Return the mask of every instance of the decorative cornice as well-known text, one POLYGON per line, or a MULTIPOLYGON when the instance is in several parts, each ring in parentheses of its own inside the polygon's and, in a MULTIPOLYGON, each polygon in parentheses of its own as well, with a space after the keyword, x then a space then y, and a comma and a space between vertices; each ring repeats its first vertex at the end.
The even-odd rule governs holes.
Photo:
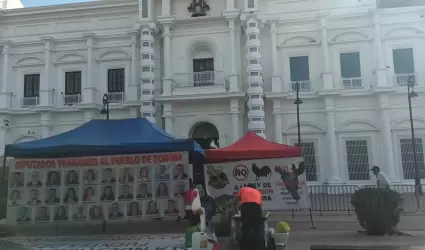
POLYGON ((113 5, 110 1, 99 1, 83 3, 62 5, 57 5, 45 7, 29 8, 15 9, 3 11, 3 20, 0 20, 0 23, 10 23, 29 22, 49 20, 55 20, 69 18, 78 18, 103 15, 110 15, 126 13, 134 13, 138 12, 138 3, 130 0, 116 0, 113 5))

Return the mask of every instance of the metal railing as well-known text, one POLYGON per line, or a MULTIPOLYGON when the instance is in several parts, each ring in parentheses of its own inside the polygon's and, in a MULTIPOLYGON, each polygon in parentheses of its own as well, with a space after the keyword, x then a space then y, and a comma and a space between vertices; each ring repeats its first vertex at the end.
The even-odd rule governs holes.
POLYGON ((408 83, 410 78, 412 77, 413 82, 416 82, 416 77, 415 73, 410 73, 406 74, 395 74, 395 82, 397 86, 407 86, 408 83))
POLYGON ((108 92, 107 94, 109 103, 121 103, 125 101, 125 96, 124 92, 108 92))
POLYGON ((174 88, 204 88, 221 86, 225 87, 227 82, 227 75, 222 71, 206 71, 202 72, 182 73, 174 74, 174 88))
POLYGON ((363 88, 363 82, 361 77, 355 77, 351 78, 342 78, 342 84, 344 89, 359 89, 363 88))
POLYGON ((81 94, 65 94, 61 93, 62 95, 61 102, 61 106, 71 106, 75 104, 77 104, 81 102, 81 94))
POLYGON ((312 90, 311 86, 311 82, 308 80, 303 80, 305 81, 292 81, 291 84, 291 89, 293 93, 295 93, 297 88, 296 86, 297 82, 300 84, 300 88, 299 91, 302 92, 311 92, 312 90))
MULTIPOLYGON (((350 215, 355 210, 351 203, 351 196, 356 191, 362 188, 373 187, 377 185, 369 185, 319 185, 309 186, 308 189, 311 210, 315 212, 319 212, 321 216, 325 212, 346 212, 350 215)), ((400 208, 403 214, 412 213, 425 213, 425 195, 421 196, 417 196, 415 193, 415 185, 392 185, 392 189, 398 192, 402 195, 403 201, 400 208)), ((297 211, 302 211, 305 209, 292 209, 293 217, 297 211)), ((422 186, 425 191, 425 184, 422 186)))
POLYGON ((21 107, 25 108, 33 106, 35 106, 39 105, 39 101, 40 101, 38 96, 34 96, 36 97, 23 97, 22 100, 21 107))

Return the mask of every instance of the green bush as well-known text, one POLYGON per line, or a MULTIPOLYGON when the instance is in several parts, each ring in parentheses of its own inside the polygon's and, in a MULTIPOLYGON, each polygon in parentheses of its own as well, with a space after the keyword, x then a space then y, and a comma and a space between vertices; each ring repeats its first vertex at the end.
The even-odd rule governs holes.
POLYGON ((355 209, 359 223, 366 231, 369 235, 384 235, 394 231, 400 219, 400 210, 399 208, 403 200, 398 192, 389 189, 377 188, 364 188, 356 191, 351 198, 351 202, 355 209))

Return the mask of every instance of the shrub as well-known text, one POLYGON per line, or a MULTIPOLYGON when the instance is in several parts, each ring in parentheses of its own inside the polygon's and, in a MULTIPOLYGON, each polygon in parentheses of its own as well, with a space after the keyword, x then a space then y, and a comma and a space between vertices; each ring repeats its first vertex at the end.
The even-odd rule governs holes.
POLYGON ((366 231, 369 235, 382 235, 390 233, 394 231, 400 219, 400 210, 399 208, 402 202, 401 194, 393 190, 380 188, 364 188, 356 191, 351 198, 351 202, 355 209, 359 223, 366 231))

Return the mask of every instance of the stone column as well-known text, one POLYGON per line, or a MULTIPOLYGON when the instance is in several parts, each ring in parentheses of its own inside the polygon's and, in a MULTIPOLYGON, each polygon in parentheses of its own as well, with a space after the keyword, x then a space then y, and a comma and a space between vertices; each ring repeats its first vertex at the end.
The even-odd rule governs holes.
POLYGON ((270 24, 271 39, 272 59, 272 92, 283 92, 281 91, 289 92, 289 90, 284 90, 286 89, 282 88, 282 84, 281 77, 279 73, 279 69, 278 56, 279 56, 277 48, 277 26, 276 28, 277 22, 273 20, 270 24))
POLYGON ((333 81, 333 77, 331 65, 330 64, 329 51, 328 36, 326 24, 326 19, 327 15, 319 15, 320 26, 321 34, 321 48, 323 57, 324 71, 322 74, 323 86, 324 90, 331 90, 335 88, 333 81))
POLYGON ((140 81, 137 76, 139 64, 139 59, 138 54, 139 54, 137 45, 139 38, 139 33, 137 30, 133 30, 129 32, 132 47, 131 68, 131 79, 126 87, 125 92, 125 101, 132 102, 137 102, 138 100, 138 93, 137 89, 139 88, 140 81))
POLYGON ((280 112, 281 112, 281 101, 279 100, 273 100, 273 110, 274 122, 274 126, 275 142, 278 143, 282 144, 283 143, 282 132, 282 116, 280 112))
POLYGON ((51 116, 50 112, 43 112, 40 114, 41 118, 40 116, 41 123, 40 121, 41 127, 41 132, 42 138, 46 138, 50 136, 52 125, 51 116))
POLYGON ((241 137, 240 132, 240 125, 241 127, 240 120, 240 116, 239 103, 238 99, 231 99, 230 102, 230 106, 231 122, 232 130, 231 128, 232 134, 232 141, 228 143, 230 144, 235 142, 241 137))
POLYGON ((140 40, 141 46, 140 50, 141 58, 141 63, 140 61, 141 69, 141 99, 142 105, 140 109, 141 116, 146 118, 152 122, 156 124, 156 120, 155 113, 156 115, 155 96, 155 87, 154 83, 155 79, 155 64, 154 60, 155 52, 154 54, 155 33, 157 29, 156 24, 152 22, 142 25, 141 30, 141 36, 140 40))
POLYGON ((91 33, 87 33, 83 34, 83 36, 86 40, 87 52, 87 79, 86 83, 83 87, 82 92, 83 90, 82 97, 82 102, 87 104, 92 103, 96 103, 98 100, 95 98, 99 98, 99 102, 100 100, 100 96, 96 97, 97 91, 97 89, 95 85, 96 80, 95 82, 93 75, 94 75, 95 68, 94 63, 94 52, 95 38, 96 40, 95 34, 91 33))
POLYGON ((386 172, 391 180, 395 180, 397 177, 397 170, 396 168, 393 147, 393 143, 391 130, 390 123, 391 123, 389 111, 389 99, 388 95, 384 94, 380 94, 379 98, 380 110, 380 115, 381 131, 380 131, 382 151, 382 158, 385 160, 381 163, 385 164, 381 168, 386 172))
POLYGON ((173 122, 172 105, 169 103, 165 103, 163 107, 163 116, 165 124, 164 126, 166 131, 167 132, 172 135, 173 131, 173 122))
POLYGON ((260 47, 260 23, 258 19, 255 15, 250 15, 246 17, 246 46, 247 54, 246 52, 247 70, 246 68, 248 85, 247 94, 248 98, 247 105, 249 109, 248 114, 248 129, 265 138, 265 129, 266 125, 264 119, 265 119, 264 106, 264 99, 262 69, 260 47))
POLYGON ((40 91, 39 100, 39 104, 37 105, 44 106, 52 106, 53 104, 53 89, 51 86, 52 71, 51 73, 52 60, 51 55, 53 51, 54 42, 53 38, 49 37, 43 37, 42 40, 44 43, 44 51, 45 57, 44 55, 45 64, 44 75, 44 79, 40 79, 40 86, 39 93, 40 91))
POLYGON ((231 92, 236 92, 240 91, 238 75, 237 71, 236 54, 236 29, 235 22, 236 18, 239 14, 239 11, 231 10, 226 10, 221 14, 227 19, 228 23, 229 40, 228 53, 227 58, 230 63, 230 67, 229 72, 225 72, 228 74, 229 90, 231 92))
POLYGON ((375 66, 376 70, 377 84, 378 87, 386 87, 389 85, 388 80, 387 73, 387 69, 384 63, 384 52, 382 47, 381 30, 380 22, 381 12, 377 10, 372 11, 372 12, 374 27, 374 44, 375 56, 376 60, 375 61, 376 65, 375 66))
POLYGON ((336 134, 335 127, 335 110, 333 97, 327 96, 325 99, 325 105, 327 121, 327 149, 329 153, 329 179, 329 183, 336 183, 341 182, 341 171, 338 160, 338 151, 336 134))
POLYGON ((10 49, 11 45, 8 43, 4 43, 2 52, 3 58, 3 66, 1 74, 2 74, 2 81, 0 97, 0 107, 3 108, 11 108, 11 93, 7 90, 9 90, 9 68, 10 64, 9 60, 10 54, 10 49))
POLYGON ((164 51, 163 69, 164 75, 162 79, 163 91, 163 95, 171 95, 173 87, 172 68, 172 53, 171 49, 172 29, 172 25, 174 20, 174 16, 163 16, 158 18, 158 22, 162 24, 162 31, 164 51))

